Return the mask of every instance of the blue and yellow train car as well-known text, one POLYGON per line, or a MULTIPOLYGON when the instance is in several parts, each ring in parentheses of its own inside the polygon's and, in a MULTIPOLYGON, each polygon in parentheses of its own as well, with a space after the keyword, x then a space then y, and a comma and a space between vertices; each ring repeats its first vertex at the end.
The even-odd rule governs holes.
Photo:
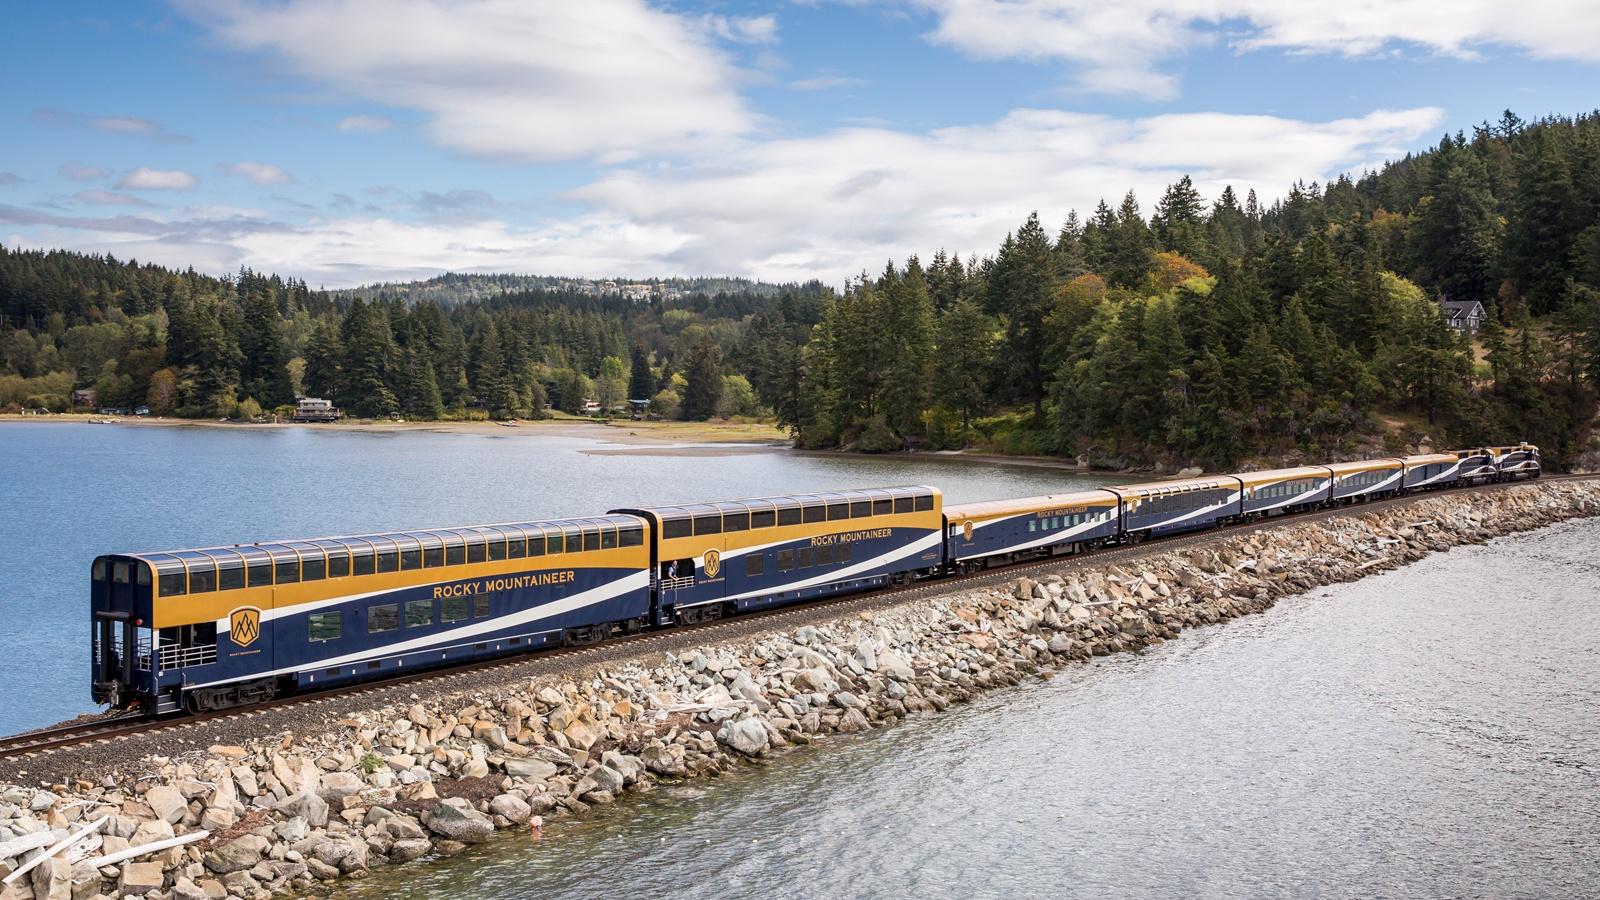
POLYGON ((651 569, 657 586, 653 624, 690 623, 737 612, 906 581, 937 572, 942 566, 943 513, 939 489, 916 486, 822 493, 614 511, 637 516, 649 523, 653 534, 651 569))
POLYGON ((947 525, 946 554, 949 565, 959 571, 968 571, 1030 557, 1079 552, 1118 539, 1118 495, 1106 489, 945 507, 947 525))
POLYGON ((1303 466, 1291 468, 1242 473, 1236 476, 1243 488, 1241 512, 1244 516, 1254 517, 1277 515, 1301 510, 1329 500, 1333 476, 1330 469, 1320 466, 1303 466))
POLYGON ((1341 502, 1362 502, 1389 496, 1397 493, 1401 490, 1405 467, 1401 459, 1373 459, 1330 464, 1326 467, 1333 475, 1332 499, 1341 502))
POLYGON ((1125 540, 1135 542, 1165 534, 1209 528, 1234 520, 1241 515, 1242 484, 1239 478, 1232 475, 1120 486, 1108 489, 1120 500, 1120 528, 1125 540))
POLYGON ((1467 450, 1460 450, 1455 453, 1459 462, 1459 469, 1456 479, 1458 483, 1465 484, 1485 483, 1497 480, 1500 474, 1493 451, 1487 448, 1476 448, 1467 450))
POLYGON ((1518 445, 1487 448, 1493 459, 1501 480, 1514 480, 1532 478, 1538 478, 1541 473, 1542 462, 1539 447, 1524 442, 1518 445))
POLYGON ((108 556, 96 559, 91 572, 95 643, 92 667, 96 700, 120 704, 137 700, 155 712, 196 711, 264 700, 282 691, 558 643, 585 642, 645 626, 650 613, 650 549, 644 521, 632 515, 610 516, 108 556))
POLYGON ((1410 455, 1399 459, 1403 467, 1402 488, 1407 491, 1418 490, 1429 490, 1454 486, 1460 473, 1462 460, 1458 453, 1437 453, 1410 455))

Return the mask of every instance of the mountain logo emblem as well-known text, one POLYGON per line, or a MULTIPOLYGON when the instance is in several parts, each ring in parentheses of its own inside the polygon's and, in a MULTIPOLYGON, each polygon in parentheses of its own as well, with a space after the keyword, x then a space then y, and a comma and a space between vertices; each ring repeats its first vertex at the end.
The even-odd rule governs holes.
POLYGON ((974 527, 972 520, 968 520, 963 523, 962 529, 963 537, 969 541, 973 539, 974 527))
POLYGON ((704 555, 703 568, 704 576, 708 579, 716 578, 720 570, 720 553, 715 549, 711 549, 706 551, 704 555))
POLYGON ((244 647, 250 645, 259 637, 261 628, 260 617, 260 610, 252 607, 244 607, 233 611, 230 616, 230 623, 229 634, 231 639, 237 646, 244 647))

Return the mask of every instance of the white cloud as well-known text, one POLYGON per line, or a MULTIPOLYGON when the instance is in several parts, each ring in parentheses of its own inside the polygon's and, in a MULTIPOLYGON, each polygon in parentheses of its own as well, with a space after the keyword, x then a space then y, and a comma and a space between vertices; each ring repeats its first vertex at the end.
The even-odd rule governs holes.
MULTIPOLYGON (((283 2, 182 0, 182 6, 234 46, 271 53, 302 73, 370 101, 418 110, 428 116, 430 133, 438 143, 470 155, 534 161, 592 158, 615 161, 645 152, 669 152, 748 131, 754 119, 734 89, 740 75, 705 23, 648 6, 643 0, 543 0, 287 0, 283 2)), ((740 41, 769 39, 775 24, 735 19, 724 22, 730 36, 740 41)))
POLYGON ((79 192, 73 195, 74 199, 84 203, 99 205, 138 206, 150 206, 148 202, 143 199, 133 195, 110 191, 94 189, 79 192))
POLYGON ((146 190, 189 190, 196 186, 198 179, 191 173, 181 170, 160 170, 142 167, 128 172, 116 184, 117 189, 146 190))
POLYGON ((87 220, 0 206, 0 223, 27 226, 36 241, 224 272, 243 264, 332 286, 467 270, 629 275, 728 273, 779 279, 821 278, 833 282, 915 252, 988 253, 1034 209, 1053 226, 1073 207, 1086 214, 1102 196, 1114 204, 1129 187, 1137 191, 1147 215, 1163 187, 1187 172, 1210 199, 1229 183, 1242 195, 1253 187, 1267 203, 1298 179, 1323 178, 1402 154, 1442 122, 1441 111, 1424 107, 1319 123, 1277 117, 1198 113, 1128 119, 1045 110, 1017 110, 994 122, 914 134, 877 127, 850 128, 810 137, 738 144, 704 165, 645 165, 611 172, 565 198, 586 208, 567 218, 515 223, 491 198, 466 191, 422 198, 417 205, 461 214, 422 222, 347 212, 296 225, 272 222, 251 211, 193 209, 181 212, 87 220))
POLYGON ((1533 0, 1518 4, 1495 0, 1355 0, 1294 3, 1281 0, 979 0, 906 0, 909 4, 933 13, 937 23, 929 38, 978 58, 1068 62, 1075 65, 1078 86, 1094 91, 1166 98, 1177 93, 1177 80, 1158 65, 1195 47, 1222 41, 1240 51, 1265 49, 1359 56, 1412 46, 1439 55, 1471 57, 1482 47, 1496 45, 1517 48, 1537 57, 1600 61, 1600 21, 1588 0, 1533 0))
POLYGON ((187 136, 169 131, 159 123, 140 117, 121 115, 94 117, 57 109, 35 109, 30 116, 33 121, 40 124, 58 128, 87 128, 111 134, 141 137, 164 143, 189 143, 192 139, 187 136))
POLYGON ((860 86, 866 84, 866 80, 861 78, 832 75, 823 75, 810 78, 794 80, 787 85, 791 90, 808 92, 828 90, 838 88, 860 86))
POLYGON ((702 27, 713 35, 724 40, 742 43, 763 44, 775 43, 777 39, 777 19, 771 15, 752 17, 730 17, 721 15, 707 14, 699 20, 702 27))
POLYGON ((293 177, 287 172, 275 165, 251 161, 242 161, 222 167, 226 172, 244 177, 258 185, 262 186, 287 183, 293 181, 293 177))
POLYGON ((112 173, 111 169, 99 166, 87 165, 75 162, 68 162, 59 167, 58 174, 76 181, 91 181, 109 177, 112 173))
POLYGON ((337 126, 338 130, 344 132, 352 132, 373 133, 385 131, 393 127, 394 123, 391 119, 381 116, 360 114, 348 116, 340 120, 337 126))

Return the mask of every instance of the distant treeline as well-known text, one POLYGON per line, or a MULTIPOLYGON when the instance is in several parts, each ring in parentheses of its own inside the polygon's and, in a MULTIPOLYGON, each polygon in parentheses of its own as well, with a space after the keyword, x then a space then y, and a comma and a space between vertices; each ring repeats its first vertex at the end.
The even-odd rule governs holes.
POLYGON ((94 387, 100 405, 148 404, 157 414, 246 416, 287 403, 299 392, 328 397, 355 416, 528 416, 647 397, 664 417, 775 416, 806 446, 882 451, 912 445, 1225 466, 1251 456, 1336 453, 1371 435, 1431 435, 1440 444, 1534 439, 1558 459, 1576 451, 1590 426, 1600 368, 1600 120, 1591 115, 1524 123, 1511 114, 1360 177, 1296 186, 1265 209, 1252 194, 1202 197, 1187 177, 1168 187, 1147 218, 1134 194, 1048 229, 1031 215, 990 256, 963 260, 939 252, 854 278, 842 295, 818 284, 783 286, 711 281, 678 298, 641 301, 583 293, 554 279, 468 275, 334 293, 247 270, 223 279, 83 254, 0 249, 0 406, 65 407, 73 387, 94 387), (1474 341, 1446 327, 1437 300, 1480 301, 1488 315, 1474 341))

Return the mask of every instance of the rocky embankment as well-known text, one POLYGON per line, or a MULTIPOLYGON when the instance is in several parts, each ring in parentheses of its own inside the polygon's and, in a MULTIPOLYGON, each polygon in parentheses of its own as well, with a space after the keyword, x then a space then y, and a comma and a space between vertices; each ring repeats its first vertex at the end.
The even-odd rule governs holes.
POLYGON ((1002 588, 963 591, 746 641, 480 692, 349 714, 304 732, 266 736, 247 746, 214 746, 140 760, 66 784, 0 787, 0 878, 34 862, 0 891, 0 900, 107 897, 248 898, 328 892, 339 879, 463 848, 501 831, 559 819, 667 780, 713 773, 835 733, 858 732, 944 709, 978 693, 1102 655, 1138 649, 1177 637, 1183 630, 1265 610, 1281 597, 1401 565, 1425 554, 1600 511, 1600 482, 1572 482, 1435 498, 1387 509, 1234 536, 1197 548, 1152 554, 1135 564, 1062 560, 1061 573, 1017 580, 1002 588))

